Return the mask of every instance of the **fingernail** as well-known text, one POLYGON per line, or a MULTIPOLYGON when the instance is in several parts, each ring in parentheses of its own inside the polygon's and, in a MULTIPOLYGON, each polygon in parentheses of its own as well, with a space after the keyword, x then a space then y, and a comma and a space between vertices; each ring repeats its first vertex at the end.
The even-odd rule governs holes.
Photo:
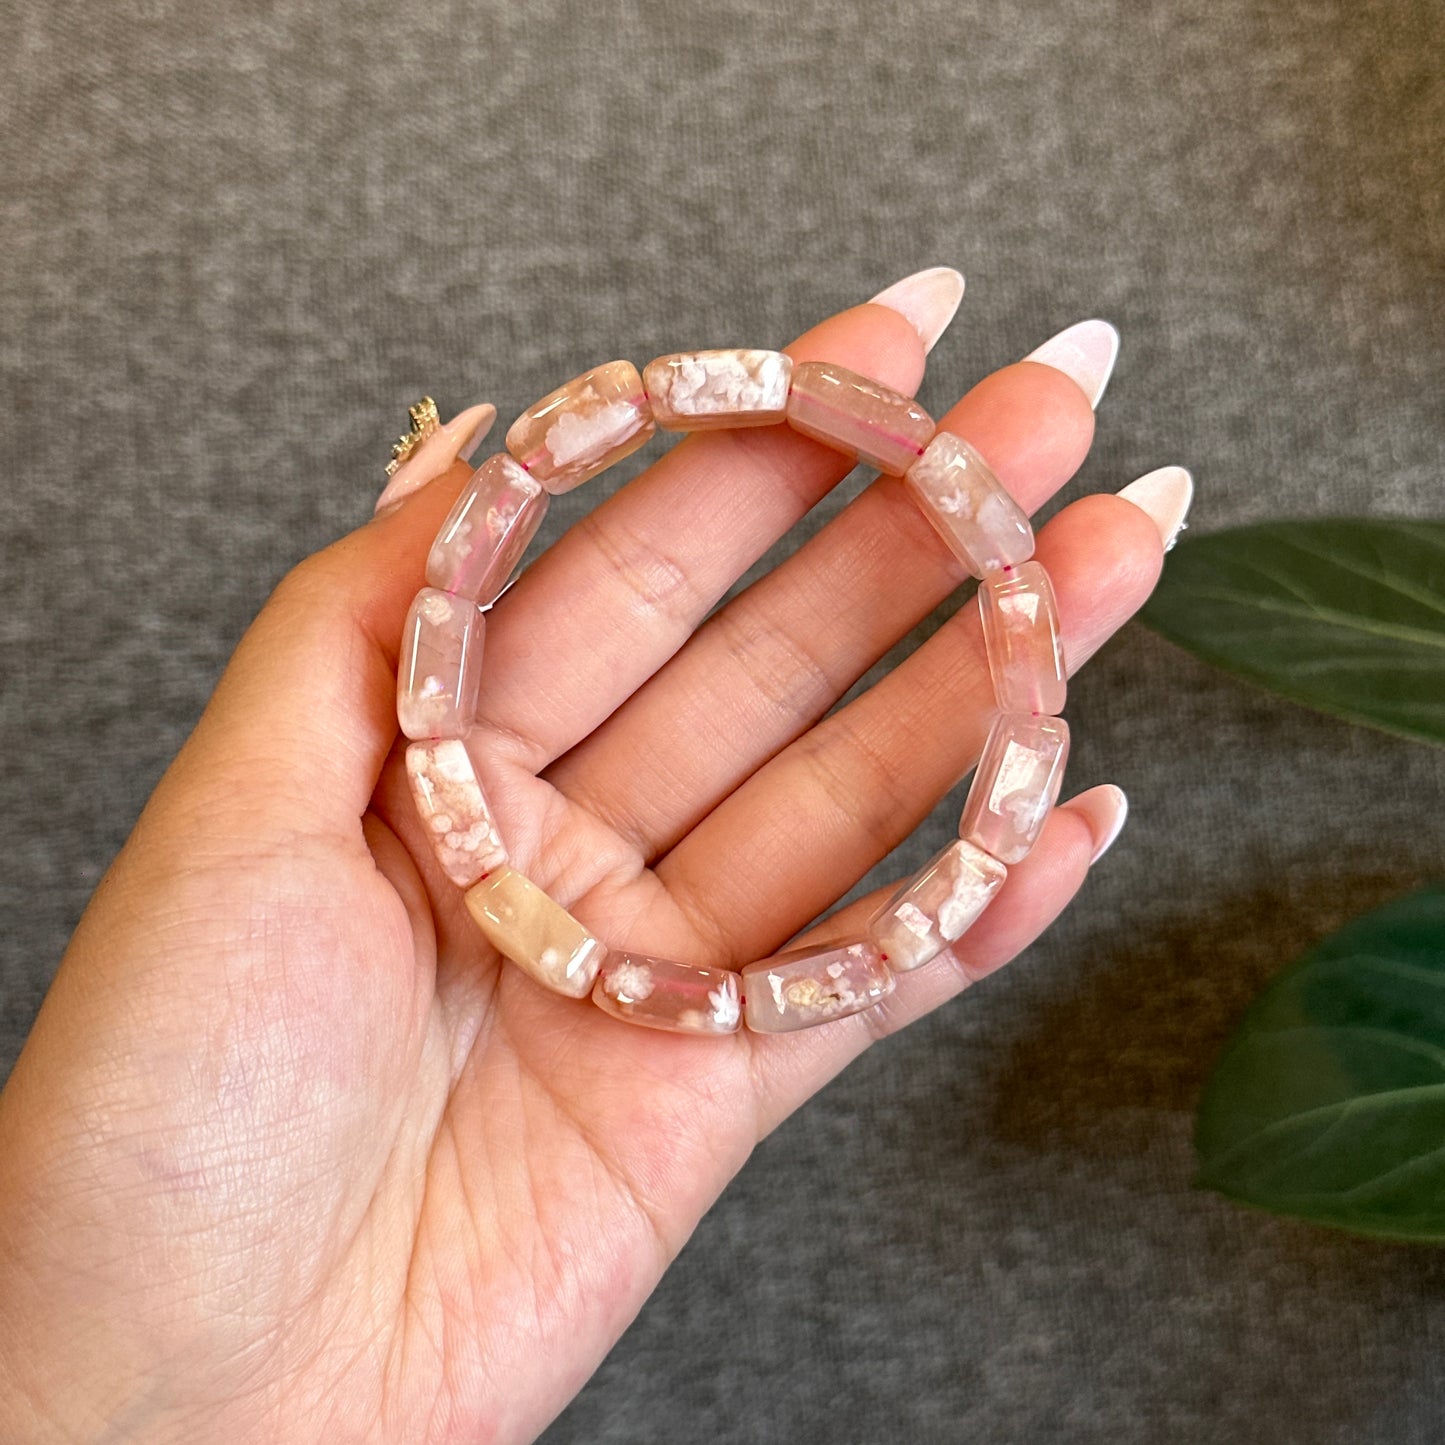
POLYGON ((1097 863, 1119 836, 1128 815, 1128 800, 1122 789, 1112 784, 1104 784, 1087 790, 1070 799, 1065 806, 1083 815, 1091 830, 1094 842, 1090 863, 1097 863))
POLYGON ((919 271, 891 285, 870 299, 872 303, 893 309, 910 322, 923 342, 926 354, 931 351, 956 314, 965 290, 965 278, 954 268, 940 266, 919 271))
POLYGON ((496 417, 496 408, 487 402, 469 408, 436 430, 390 477, 376 504, 376 514, 390 508, 422 488, 450 467, 458 458, 469 460, 491 427, 496 417))
POLYGON ((1155 470, 1126 485, 1117 494, 1134 504, 1149 515, 1158 528, 1165 552, 1172 549, 1180 532, 1186 528, 1185 518, 1191 504, 1193 493, 1192 477, 1184 467, 1172 465, 1155 470))
POLYGON ((1119 349, 1119 333, 1109 322, 1092 318, 1073 325, 1058 333, 1024 358, 1051 366, 1069 376, 1085 392, 1092 408, 1097 408, 1109 381, 1119 349))

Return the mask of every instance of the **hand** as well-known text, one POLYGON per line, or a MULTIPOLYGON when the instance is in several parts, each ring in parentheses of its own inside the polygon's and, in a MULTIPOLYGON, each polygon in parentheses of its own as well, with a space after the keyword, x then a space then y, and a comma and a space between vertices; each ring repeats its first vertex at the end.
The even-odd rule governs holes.
MULTIPOLYGON (((698 1039, 627 1027, 587 1004, 552 996, 488 951, 420 834, 405 783, 393 712, 397 639, 432 536, 469 472, 458 462, 402 505, 295 568, 264 608, 84 916, 0 1104, 0 1436, 6 1439, 287 1440, 532 1438, 586 1380, 754 1144, 862 1050, 1012 958, 1060 912, 1080 885, 1110 822, 1098 791, 1055 809, 1037 846, 965 939, 872 1011, 802 1034, 698 1039)), ((846 459, 782 427, 690 437, 580 522, 529 569, 490 614, 481 725, 469 741, 515 862, 606 941, 688 961, 735 965, 770 953, 829 906, 917 825, 977 758, 993 698, 972 602, 872 689, 820 722, 850 685, 964 579, 896 479, 881 478, 776 570, 704 621, 733 581, 850 469, 846 459)), ((1082 662, 1144 602, 1161 566, 1161 531, 1141 508, 1108 494, 1069 505, 1040 534, 1037 553, 1055 579, 1070 664, 1082 662)), ((1090 401, 1063 371, 1029 361, 988 376, 941 421, 973 441, 1030 511, 1072 476, 1093 437, 1090 401)), ((832 318, 789 348, 796 358, 830 358, 911 393, 923 374, 924 343, 897 311, 871 304, 832 318)), ((818 937, 856 931, 875 898, 828 920, 818 937)))

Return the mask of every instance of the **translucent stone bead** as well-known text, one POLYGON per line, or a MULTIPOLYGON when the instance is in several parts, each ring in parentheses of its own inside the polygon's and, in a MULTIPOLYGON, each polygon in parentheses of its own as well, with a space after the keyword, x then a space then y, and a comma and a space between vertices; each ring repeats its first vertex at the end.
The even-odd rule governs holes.
POLYGON ((977 452, 964 440, 943 430, 934 437, 922 455, 907 471, 904 479, 926 517, 952 551, 976 578, 1028 561, 1034 551, 1034 534, 1028 518, 977 452))
POLYGON ((961 816, 959 836, 1009 865, 1022 859, 1034 845, 1050 808, 1057 799, 1071 742, 1068 725, 1062 718, 1005 713, 996 719, 986 742, 961 816))
POLYGON ((868 934, 891 970, 906 971, 921 967, 962 936, 983 911, 1005 880, 1008 872, 1002 863, 972 842, 961 838, 943 849, 911 879, 904 883, 871 922, 868 934))
POLYGON ((1066 675, 1056 601, 1050 579, 1040 563, 1030 561, 985 577, 978 590, 983 635, 998 708, 1005 712, 1056 714, 1063 711, 1066 695, 1066 675))
POLYGON ((466 888, 491 869, 506 862, 506 853, 464 743, 459 739, 411 742, 406 751, 407 773, 417 808, 442 868, 454 883, 466 888))
POLYGON ((936 428, 932 418, 912 399, 884 385, 832 363, 808 362, 795 365, 786 418, 794 429, 841 451, 852 452, 881 471, 900 476, 921 457, 936 428))
POLYGON ((485 937, 507 958, 548 989, 579 999, 590 993, 606 952, 605 946, 531 880, 505 864, 486 875, 465 893, 467 907, 485 937))
POLYGON ((747 1027, 759 1033, 782 1033, 810 1027, 862 1011, 886 997, 894 988, 894 979, 872 942, 857 942, 825 948, 796 948, 748 965, 742 971, 747 1027))
POLYGON ((463 596, 483 605, 493 603, 506 586, 547 512, 549 497, 543 486, 504 451, 484 461, 464 488, 433 543, 427 561, 426 580, 430 586, 463 596))
POLYGON ((470 600, 427 587, 418 593, 407 616, 401 643, 397 693, 397 712, 402 731, 411 739, 462 737, 476 717, 485 624, 484 617, 470 600))
POLYGON ((635 953, 623 953, 609 952, 592 992, 593 1001, 607 1013, 631 1023, 661 1030, 686 1033, 725 1034, 737 1031, 741 1018, 741 996, 738 973, 726 970, 701 968, 635 953))
POLYGON ((730 349, 675 354, 656 358, 643 369, 643 380, 656 424, 666 430, 692 431, 759 426, 784 421, 792 372, 792 359, 776 351, 730 349))
POLYGON ((644 445, 655 429, 639 372, 631 363, 621 359, 590 370, 553 392, 521 414, 506 433, 507 450, 552 494, 566 493, 644 445))

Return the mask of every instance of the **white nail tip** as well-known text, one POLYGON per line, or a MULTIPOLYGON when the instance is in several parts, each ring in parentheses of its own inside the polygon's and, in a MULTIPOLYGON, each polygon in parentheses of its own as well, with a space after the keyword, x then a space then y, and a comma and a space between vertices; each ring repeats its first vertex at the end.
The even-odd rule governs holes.
POLYGON ((1119 333, 1109 322, 1091 318, 1062 330, 1028 355, 1025 359, 1051 366, 1069 376, 1084 392, 1092 406, 1096 408, 1109 382, 1119 349, 1119 333))
POLYGON ((891 285, 870 299, 872 303, 895 310, 909 321, 922 340, 926 353, 931 351, 956 314, 964 293, 965 279, 956 269, 941 266, 919 271, 891 285))
POLYGON ((1117 494, 1148 514, 1158 529, 1165 552, 1174 546, 1179 534, 1186 526, 1185 520, 1193 498, 1193 481, 1190 473, 1181 466, 1166 466, 1144 475, 1122 488, 1117 494))

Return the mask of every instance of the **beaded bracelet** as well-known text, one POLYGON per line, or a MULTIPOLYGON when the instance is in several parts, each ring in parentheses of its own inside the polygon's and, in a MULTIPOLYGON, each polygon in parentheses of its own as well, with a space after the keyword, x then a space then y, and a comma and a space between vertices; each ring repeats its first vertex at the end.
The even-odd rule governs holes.
MULTIPOLYGON (((482 935, 503 955, 548 989, 593 1003, 627 1023, 683 1033, 786 1032, 839 1019, 875 1005, 893 991, 895 973, 920 968, 965 934, 1036 840, 1059 791, 1070 742, 1063 711, 1066 676, 1055 597, 1047 572, 1032 556, 1035 538, 1028 518, 966 439, 941 430, 913 399, 866 377, 825 361, 795 364, 783 353, 761 350, 715 350, 660 356, 639 373, 629 361, 614 361, 577 377, 524 412, 506 433, 506 451, 488 457, 472 474, 429 551, 425 583, 409 610, 402 641, 396 702, 412 793, 442 869, 459 887, 482 935), (642 446, 658 427, 681 432, 781 424, 896 475, 954 555, 978 580, 983 636, 998 709, 962 811, 958 837, 901 886, 872 918, 864 937, 830 946, 793 948, 734 970, 702 967, 609 948, 511 864, 463 739, 477 716, 486 611, 507 586, 553 495, 569 491, 642 446)), ((436 421, 430 401, 413 412, 414 441, 436 421)))

